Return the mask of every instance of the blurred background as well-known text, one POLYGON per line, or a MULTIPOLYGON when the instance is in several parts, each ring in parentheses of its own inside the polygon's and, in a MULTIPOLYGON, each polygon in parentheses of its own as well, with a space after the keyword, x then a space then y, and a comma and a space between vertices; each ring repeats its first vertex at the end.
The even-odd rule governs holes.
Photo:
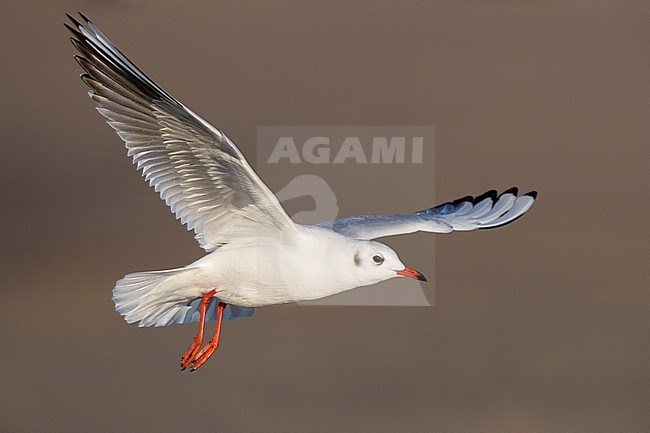
MULTIPOLYGON (((648 234, 649 139, 647 2, 564 1, 560 2, 458 1, 454 2, 70 1, 22 2, 11 0, 2 3, 2 103, 0 299, 0 430, 4 432, 66 431, 383 432, 649 432, 650 384, 648 234), (435 180, 437 202, 508 186, 540 190, 539 200, 524 218, 502 229, 469 233, 410 235, 394 243, 404 261, 425 273, 435 237, 435 305, 431 307, 271 307, 258 310, 252 319, 225 322, 221 348, 209 362, 196 373, 180 373, 177 363, 194 335, 195 325, 141 330, 115 314, 110 292, 116 280, 133 271, 177 267, 199 258, 203 252, 131 165, 122 144, 88 100, 64 22, 64 14, 81 10, 162 87, 226 132, 254 164, 256 127, 266 125, 436 125, 435 180)), ((388 202, 360 193, 339 197, 369 211, 406 212, 433 204, 419 193, 420 184, 383 184, 388 202)), ((285 185, 272 175, 264 179, 275 192, 285 185)), ((287 206, 294 213, 305 203, 287 206)), ((346 182, 356 182, 353 169, 346 182)))

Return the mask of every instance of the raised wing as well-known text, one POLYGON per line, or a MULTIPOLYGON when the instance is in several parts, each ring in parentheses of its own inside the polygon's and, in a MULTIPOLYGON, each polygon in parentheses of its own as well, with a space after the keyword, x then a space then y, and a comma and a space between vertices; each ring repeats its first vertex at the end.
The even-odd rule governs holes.
POLYGON ((204 249, 211 251, 226 243, 249 237, 254 238, 269 230, 295 228, 293 221, 289 218, 274 195, 255 173, 235 145, 223 132, 211 125, 175 99, 151 80, 114 46, 108 38, 92 23, 80 13, 85 22, 84 26, 68 15, 74 26, 65 25, 73 33, 72 42, 80 53, 75 58, 85 72, 80 76, 90 88, 89 95, 97 104, 97 109, 125 142, 128 152, 146 180, 153 186, 181 222, 196 233, 195 237, 204 249))
POLYGON ((419 231, 443 233, 454 231, 467 231, 500 227, 512 222, 524 214, 532 205, 537 195, 534 191, 517 197, 518 189, 512 188, 499 195, 493 190, 475 198, 470 196, 446 203, 421 211, 408 214, 378 215, 367 215, 348 217, 322 223, 317 226, 330 229, 341 234, 352 238, 368 240, 388 236, 411 233, 419 231))

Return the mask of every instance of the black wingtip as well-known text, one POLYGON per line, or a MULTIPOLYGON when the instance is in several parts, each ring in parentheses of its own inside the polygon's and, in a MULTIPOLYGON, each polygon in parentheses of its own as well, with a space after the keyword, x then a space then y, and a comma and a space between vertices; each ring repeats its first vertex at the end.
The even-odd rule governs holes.
POLYGON ((509 189, 500 194, 499 197, 500 197, 507 194, 511 194, 515 196, 517 196, 519 190, 518 187, 513 187, 509 189))
POLYGON ((83 40, 83 35, 81 31, 82 26, 77 20, 70 15, 66 13, 66 15, 71 22, 73 26, 69 25, 68 23, 64 23, 64 26, 71 32, 73 36, 71 39, 72 42, 79 41, 83 40))
MULTIPOLYGON (((482 230, 488 230, 492 229, 499 228, 512 223, 525 215, 526 212, 525 212, 513 219, 506 221, 503 223, 495 226, 489 227, 478 227, 482 230)), ((532 197, 534 201, 537 197, 538 193, 537 191, 531 191, 521 195, 523 196, 527 196, 532 197)), ((517 193, 517 188, 512 188, 510 189, 501 194, 512 193, 512 190, 516 190, 514 192, 515 196, 517 193)))
POLYGON ((474 198, 471 196, 467 196, 460 198, 459 198, 450 203, 455 206, 464 202, 473 202, 474 198))
POLYGON ((473 204, 477 204, 484 200, 484 199, 489 198, 494 202, 498 194, 496 190, 490 190, 474 198, 473 204))
POLYGON ((88 24, 92 24, 92 22, 81 12, 79 11, 77 12, 82 19, 88 24))
POLYGON ((71 26, 67 23, 64 23, 64 25, 74 36, 78 38, 82 36, 78 29, 71 26))
POLYGON ((509 220, 498 225, 487 227, 479 227, 480 230, 490 230, 499 228, 512 223, 523 217, 526 214, 524 213, 511 220, 509 220))
POLYGON ((66 15, 68 18, 78 29, 82 27, 82 25, 79 21, 69 14, 66 13, 66 15))

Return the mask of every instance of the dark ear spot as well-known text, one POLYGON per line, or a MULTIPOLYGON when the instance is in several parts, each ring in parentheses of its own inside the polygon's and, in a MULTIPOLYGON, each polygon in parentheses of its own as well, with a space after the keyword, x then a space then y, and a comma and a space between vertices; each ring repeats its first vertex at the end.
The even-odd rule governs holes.
POLYGON ((361 265, 361 259, 358 252, 356 252, 354 258, 354 262, 357 267, 361 265))

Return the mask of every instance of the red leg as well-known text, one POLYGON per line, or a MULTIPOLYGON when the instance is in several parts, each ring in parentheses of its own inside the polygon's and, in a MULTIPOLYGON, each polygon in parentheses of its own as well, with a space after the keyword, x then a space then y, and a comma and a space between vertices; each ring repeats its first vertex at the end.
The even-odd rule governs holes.
POLYGON ((227 304, 220 302, 217 307, 216 318, 216 323, 214 333, 211 339, 208 343, 194 359, 192 362, 192 366, 191 371, 194 371, 204 364, 219 346, 219 342, 223 312, 223 311, 227 304))
POLYGON ((206 311, 212 297, 216 292, 215 288, 202 296, 200 308, 200 317, 198 330, 193 342, 181 358, 181 371, 187 368, 195 357, 200 348, 203 343, 204 328, 206 311))

